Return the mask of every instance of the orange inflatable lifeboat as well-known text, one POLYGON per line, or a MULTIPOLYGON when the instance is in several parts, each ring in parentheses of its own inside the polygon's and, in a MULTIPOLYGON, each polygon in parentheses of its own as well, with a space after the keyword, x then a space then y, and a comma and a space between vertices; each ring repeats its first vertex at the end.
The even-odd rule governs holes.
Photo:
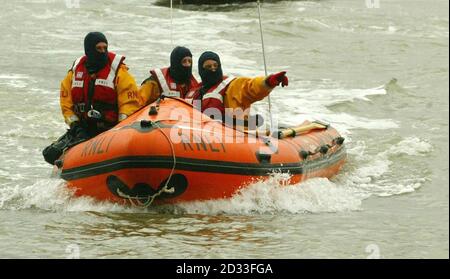
POLYGON ((271 136, 236 130, 227 126, 204 115, 182 100, 167 97, 157 103, 147 106, 109 130, 87 141, 70 148, 56 163, 57 172, 67 183, 68 187, 75 189, 75 194, 81 196, 90 196, 100 200, 144 205, 227 198, 255 180, 268 178, 272 173, 287 173, 291 175, 288 183, 294 184, 312 177, 330 177, 337 173, 344 163, 346 158, 344 139, 330 126, 314 122, 306 122, 298 127, 279 130, 271 136))

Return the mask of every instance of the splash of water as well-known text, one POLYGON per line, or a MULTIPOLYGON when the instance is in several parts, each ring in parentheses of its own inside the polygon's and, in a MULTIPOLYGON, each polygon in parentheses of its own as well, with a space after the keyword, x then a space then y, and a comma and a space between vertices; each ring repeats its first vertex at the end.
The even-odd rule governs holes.
POLYGON ((66 212, 96 211, 99 212, 142 212, 142 209, 129 207, 108 202, 100 202, 88 197, 75 197, 70 189, 66 187, 64 181, 57 179, 40 179, 34 184, 27 186, 23 186, 19 185, 2 187, 0 189, 0 209, 9 210, 19 210, 36 209, 49 211, 66 212))
POLYGON ((183 211, 190 214, 236 214, 240 215, 257 214, 268 214, 287 213, 291 214, 306 213, 335 212, 353 210, 359 210, 361 205, 361 199, 357 198, 344 187, 334 183, 325 178, 316 178, 294 185, 286 185, 287 178, 286 174, 273 174, 268 180, 258 181, 242 189, 230 199, 184 203, 177 205, 183 211))

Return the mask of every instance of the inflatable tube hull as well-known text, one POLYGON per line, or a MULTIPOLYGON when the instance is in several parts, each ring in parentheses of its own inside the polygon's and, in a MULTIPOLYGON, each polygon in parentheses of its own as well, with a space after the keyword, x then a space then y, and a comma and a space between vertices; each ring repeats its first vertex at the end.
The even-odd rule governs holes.
POLYGON ((266 136, 257 136, 230 128, 201 114, 183 101, 166 98, 159 105, 158 114, 150 115, 150 105, 142 109, 112 129, 69 149, 60 160, 57 172, 67 183, 68 187, 75 189, 76 195, 93 197, 97 199, 122 203, 174 203, 190 201, 229 198, 243 187, 261 179, 266 179, 273 173, 290 173, 289 184, 295 184, 312 177, 332 177, 340 170, 346 160, 346 152, 342 138, 334 128, 315 129, 299 135, 282 139, 266 136))

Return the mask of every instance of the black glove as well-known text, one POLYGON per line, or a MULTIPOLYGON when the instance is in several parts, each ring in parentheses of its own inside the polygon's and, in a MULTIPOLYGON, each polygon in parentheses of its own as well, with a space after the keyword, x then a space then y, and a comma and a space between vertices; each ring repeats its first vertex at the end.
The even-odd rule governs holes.
POLYGON ((45 161, 53 165, 56 160, 62 155, 64 151, 69 145, 72 137, 69 133, 70 132, 67 132, 50 145, 45 148, 42 153, 44 157, 45 161))
POLYGON ((74 122, 70 125, 70 132, 75 139, 78 140, 86 140, 90 138, 89 132, 87 130, 84 125, 83 125, 78 121, 74 122))

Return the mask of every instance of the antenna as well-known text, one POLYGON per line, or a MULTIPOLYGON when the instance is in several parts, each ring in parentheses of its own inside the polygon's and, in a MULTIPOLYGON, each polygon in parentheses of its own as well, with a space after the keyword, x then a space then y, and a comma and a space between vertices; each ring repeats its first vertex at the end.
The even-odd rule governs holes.
POLYGON ((173 0, 170 0, 170 36, 171 46, 173 49, 174 44, 173 43, 173 0))
MULTIPOLYGON (((264 65, 265 76, 269 75, 268 74, 266 60, 265 49, 264 42, 262 25, 261 14, 260 2, 261 1, 257 0, 258 14, 259 18, 260 34, 261 40, 262 50, 264 65)), ((269 114, 270 118, 271 130, 273 127, 273 121, 271 109, 271 104, 270 93, 267 97, 269 109, 269 114)))

